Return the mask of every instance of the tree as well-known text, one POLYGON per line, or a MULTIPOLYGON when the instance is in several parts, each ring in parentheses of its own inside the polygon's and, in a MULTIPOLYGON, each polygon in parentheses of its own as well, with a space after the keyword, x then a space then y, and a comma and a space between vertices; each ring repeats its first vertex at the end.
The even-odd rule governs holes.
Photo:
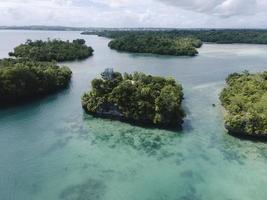
POLYGON ((14 48, 14 52, 10 52, 9 55, 17 58, 21 58, 28 59, 36 61, 49 61, 47 62, 55 61, 59 62, 64 61, 70 61, 80 59, 84 59, 89 57, 93 55, 93 49, 90 47, 85 45, 85 40, 81 39, 77 39, 72 41, 73 42, 57 40, 52 40, 48 39, 47 41, 37 40, 33 42, 32 40, 27 40, 25 44, 22 44, 14 48))
POLYGON ((139 34, 141 35, 133 34, 129 34, 121 37, 116 38, 109 43, 109 47, 120 51, 124 51, 140 53, 149 53, 165 55, 186 56, 194 56, 198 54, 197 48, 199 48, 203 43, 199 40, 194 38, 176 37, 173 38, 165 36, 161 36, 150 34, 139 34))
POLYGON ((267 84, 266 72, 261 73, 251 74, 247 71, 245 71, 241 74, 235 73, 228 76, 226 80, 228 86, 224 88, 220 95, 220 99, 227 112, 225 119, 225 124, 230 133, 234 133, 240 135, 261 136, 263 137, 267 136, 267 84))
POLYGON ((35 98, 44 95, 49 94, 56 91, 67 87, 70 81, 72 72, 69 68, 65 67, 59 67, 52 63, 42 63, 33 61, 25 60, 3 59, 5 60, 0 60, 0 105, 19 102, 22 100, 27 100, 35 98))
POLYGON ((118 117, 128 121, 159 126, 162 127, 180 127, 182 123, 182 119, 184 116, 181 106, 183 94, 181 85, 177 84, 174 79, 153 76, 138 72, 131 74, 124 74, 124 77, 119 73, 112 70, 106 70, 102 75, 102 79, 94 79, 92 82, 92 90, 84 94, 82 98, 82 104, 84 109, 89 113, 100 116, 118 117))

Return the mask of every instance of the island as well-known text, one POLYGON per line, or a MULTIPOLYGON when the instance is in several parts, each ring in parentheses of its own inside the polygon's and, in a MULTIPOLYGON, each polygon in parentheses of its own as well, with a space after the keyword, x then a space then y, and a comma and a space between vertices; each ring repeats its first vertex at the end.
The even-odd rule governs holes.
POLYGON ((178 37, 168 37, 162 36, 146 35, 129 34, 122 37, 119 37, 111 41, 108 45, 111 49, 119 50, 117 51, 123 51, 137 53, 149 53, 163 55, 186 56, 194 56, 198 54, 197 48, 201 47, 202 43, 200 40, 194 38, 178 37))
POLYGON ((58 62, 67 61, 79 60, 87 58, 93 55, 93 49, 85 44, 85 40, 81 39, 77 39, 72 41, 73 42, 67 41, 58 40, 56 39, 52 40, 48 39, 47 41, 38 40, 34 41, 30 40, 27 40, 25 44, 22 44, 14 48, 14 52, 10 52, 9 55, 10 56, 18 58, 30 59, 36 61, 42 61, 49 62, 54 61, 58 62))
POLYGON ((107 118, 119 120, 143 126, 153 126, 163 128, 181 128, 185 114, 181 106, 183 98, 183 93, 182 86, 173 79, 147 75, 140 72, 136 72, 132 74, 125 73, 124 75, 118 72, 114 72, 112 68, 107 69, 101 74, 101 78, 97 78, 92 81, 92 90, 84 94, 82 98, 82 105, 85 111, 90 114, 97 117, 107 118))
POLYGON ((140 35, 148 35, 170 37, 168 38, 178 37, 195 38, 200 40, 203 42, 225 44, 241 43, 248 44, 267 44, 267 29, 167 29, 157 28, 159 29, 153 28, 134 28, 132 29, 115 29, 95 30, 85 31, 80 34, 87 35, 96 35, 100 36, 114 39, 115 38, 123 37, 131 34, 140 35))
POLYGON ((53 93, 67 87, 70 81, 72 73, 70 69, 66 67, 59 67, 53 63, 43 62, 38 62, 29 60, 19 59, 2 59, 0 62, 0 106, 11 104, 19 103, 30 100, 35 99, 39 97, 53 93))
POLYGON ((225 120, 225 126, 230 134, 242 137, 257 138, 267 138, 267 71, 260 73, 250 74, 247 70, 242 73, 234 73, 228 76, 227 80, 226 78, 227 86, 223 90, 220 95, 220 99, 222 104, 225 109, 226 113, 225 120))
POLYGON ((83 31, 87 30, 87 31, 91 29, 92 28, 78 27, 74 27, 58 26, 54 26, 36 25, 29 25, 27 26, 0 26, 0 30, 24 30, 37 31, 35 30, 44 31, 83 31))

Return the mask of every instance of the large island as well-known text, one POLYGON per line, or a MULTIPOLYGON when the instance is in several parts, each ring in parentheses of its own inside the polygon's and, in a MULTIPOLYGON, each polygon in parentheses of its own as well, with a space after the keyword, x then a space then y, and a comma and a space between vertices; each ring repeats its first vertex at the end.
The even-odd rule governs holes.
POLYGON ((52 63, 43 63, 34 61, 18 59, 4 59, 0 61, 0 106, 8 104, 12 104, 37 98, 38 97, 52 93, 67 87, 70 81, 72 72, 69 68, 65 67, 60 67, 52 63))
POLYGON ((54 61, 58 62, 67 61, 79 60, 87 58, 93 55, 93 49, 85 44, 85 40, 81 39, 77 39, 72 41, 73 42, 58 40, 55 39, 53 40, 44 41, 40 40, 33 41, 31 40, 27 40, 25 44, 22 44, 14 48, 14 52, 10 52, 9 55, 17 58, 21 58, 30 59, 36 61, 44 61, 49 62, 54 61))
POLYGON ((137 53, 149 53, 163 55, 186 56, 194 56, 198 54, 197 48, 201 47, 202 43, 200 40, 194 38, 182 37, 171 37, 143 34, 139 35, 135 34, 129 34, 122 37, 116 38, 109 43, 109 47, 116 50, 137 53))
POLYGON ((125 73, 123 77, 120 72, 115 72, 111 69, 106 69, 102 74, 101 78, 92 80, 92 90, 84 94, 82 98, 82 105, 85 111, 95 116, 116 119, 142 125, 153 126, 165 128, 181 128, 183 121, 184 113, 181 107, 183 97, 182 86, 173 79, 171 78, 165 78, 148 75, 137 72, 130 74, 125 73))
POLYGON ((162 36, 171 38, 176 37, 183 37, 196 38, 204 42, 216 43, 227 44, 237 43, 256 44, 267 44, 267 30, 263 29, 115 29, 111 30, 107 29, 106 30, 92 31, 85 31, 81 33, 84 35, 97 35, 110 38, 117 38, 126 36, 130 34, 143 35, 162 36))
POLYGON ((251 74, 246 71, 241 74, 237 73, 231 74, 227 79, 227 87, 221 92, 220 99, 226 111, 225 122, 226 129, 232 134, 239 136, 247 136, 251 138, 267 138, 267 71, 261 73, 251 74))

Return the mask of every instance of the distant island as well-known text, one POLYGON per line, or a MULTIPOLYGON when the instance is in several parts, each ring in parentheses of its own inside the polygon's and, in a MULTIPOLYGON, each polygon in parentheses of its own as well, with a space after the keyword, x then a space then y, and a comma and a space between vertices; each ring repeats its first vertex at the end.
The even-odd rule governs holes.
POLYGON ((125 73, 123 77, 120 72, 114 72, 113 69, 106 69, 101 75, 101 79, 94 79, 92 82, 92 90, 84 94, 82 98, 82 105, 86 112, 99 117, 105 117, 125 121, 142 125, 153 126, 167 128, 181 128, 183 121, 184 113, 181 107, 183 96, 182 86, 173 79, 171 78, 165 78, 148 75, 138 72, 131 74, 125 73))
POLYGON ((12 104, 37 98, 44 95, 50 94, 59 90, 63 89, 67 87, 70 81, 72 73, 70 69, 66 67, 60 67, 52 63, 44 63, 27 60, 19 59, 4 59, 0 61, 0 106, 8 104, 12 104))
POLYGON ((76 27, 58 26, 53 26, 35 25, 30 25, 28 26, 0 26, 0 30, 23 30, 42 31, 83 31, 88 30, 88 28, 80 27, 76 27))
POLYGON ((21 30, 40 31, 79 31, 90 32, 109 31, 119 31, 124 30, 122 31, 129 30, 133 31, 144 30, 173 30, 173 28, 115 28, 97 27, 78 27, 60 26, 55 26, 37 25, 27 25, 23 26, 0 26, 0 30, 21 30))
POLYGON ((261 73, 251 74, 246 71, 241 74, 238 73, 230 74, 226 81, 228 86, 221 92, 220 99, 226 111, 225 122, 226 129, 232 134, 239 136, 247 136, 251 138, 267 138, 267 71, 261 73))
POLYGON ((96 35, 104 37, 112 38, 113 39, 130 35, 130 34, 143 35, 158 36, 162 36, 171 38, 178 37, 186 37, 199 39, 203 42, 217 43, 226 44, 238 43, 255 44, 267 44, 267 29, 158 29, 128 29, 108 30, 110 29, 102 30, 95 30, 85 31, 81 34, 88 35, 96 35))
POLYGON ((113 40, 108 44, 110 48, 115 50, 122 51, 138 53, 149 53, 163 55, 186 56, 194 56, 198 54, 197 48, 201 47, 202 43, 200 40, 192 38, 178 37, 171 37, 152 35, 145 34, 145 35, 130 34, 122 37, 118 37, 113 40))
POLYGON ((85 40, 81 39, 77 39, 72 41, 73 42, 58 40, 55 39, 53 40, 44 41, 40 40, 33 41, 31 40, 27 40, 25 44, 22 44, 14 48, 14 52, 10 52, 9 55, 13 57, 20 58, 28 59, 36 61, 42 61, 49 62, 54 61, 58 62, 67 61, 79 60, 87 58, 93 55, 93 51, 95 51, 90 47, 85 45, 85 40))

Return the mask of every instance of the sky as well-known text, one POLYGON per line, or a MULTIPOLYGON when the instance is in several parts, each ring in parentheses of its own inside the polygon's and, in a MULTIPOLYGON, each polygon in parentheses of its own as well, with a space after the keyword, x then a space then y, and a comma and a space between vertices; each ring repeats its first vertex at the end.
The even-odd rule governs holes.
POLYGON ((267 28, 267 0, 0 0, 0 26, 8 25, 55 25, 79 27, 151 27, 174 28, 267 28))

